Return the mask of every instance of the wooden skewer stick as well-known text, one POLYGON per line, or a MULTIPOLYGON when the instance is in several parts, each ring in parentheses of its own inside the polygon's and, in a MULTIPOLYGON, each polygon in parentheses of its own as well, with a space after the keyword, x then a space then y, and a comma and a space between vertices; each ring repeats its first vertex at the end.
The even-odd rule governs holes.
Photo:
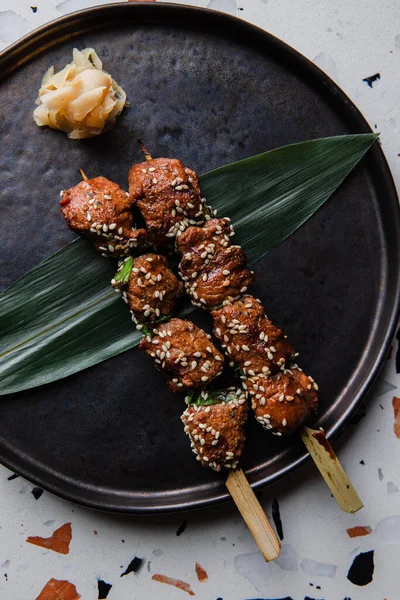
POLYGON ((138 142, 146 160, 146 161, 150 161, 153 160, 152 157, 143 144, 139 138, 137 141, 139 141, 138 142))
POLYGON ((301 438, 317 467, 340 507, 344 512, 354 513, 361 509, 364 505, 340 463, 335 453, 322 430, 315 430, 304 426, 300 432, 301 438))
POLYGON ((264 558, 268 562, 274 560, 279 556, 281 547, 280 543, 266 516, 264 511, 248 482, 246 477, 242 469, 236 469, 231 471, 226 481, 226 486, 230 494, 255 540, 264 558))
POLYGON ((84 171, 80 168, 79 170, 83 180, 86 181, 88 180, 88 178, 84 171))

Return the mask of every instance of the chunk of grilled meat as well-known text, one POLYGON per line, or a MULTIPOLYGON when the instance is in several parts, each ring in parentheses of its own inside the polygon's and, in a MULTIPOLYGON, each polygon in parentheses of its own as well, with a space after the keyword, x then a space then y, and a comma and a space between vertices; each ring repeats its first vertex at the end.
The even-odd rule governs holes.
POLYGON ((190 227, 176 240, 182 255, 180 266, 180 271, 187 291, 191 297, 192 303, 205 309, 210 310, 226 301, 233 301, 246 291, 252 280, 252 272, 247 267, 247 258, 245 252, 238 245, 231 245, 230 238, 234 233, 228 219, 209 219, 203 227, 190 227))
POLYGON ((318 405, 317 385, 312 378, 306 375, 295 365, 284 371, 268 377, 262 374, 249 377, 244 381, 250 397, 257 421, 266 429, 279 436, 292 434, 315 416, 318 405))
MULTIPOLYGON (((134 321, 139 324, 144 323, 153 323, 161 318, 173 314, 177 298, 183 294, 184 287, 169 267, 167 257, 152 253, 139 256, 132 260, 130 271, 122 281, 117 278, 112 280, 113 287, 122 291, 122 297, 129 306, 134 321)), ((120 274, 125 266, 124 262, 120 268, 120 274)))
POLYGON ((175 318, 169 321, 160 325, 152 331, 155 335, 142 338, 140 345, 155 361, 157 367, 166 371, 170 375, 169 388, 171 392, 183 392, 187 389, 205 387, 223 371, 223 355, 218 351, 204 331, 189 321, 175 318))
POLYGON ((62 212, 70 229, 92 241, 97 249, 103 256, 124 257, 131 253, 132 249, 143 243, 148 239, 145 229, 135 229, 133 225, 133 218, 131 210, 131 203, 127 193, 119 187, 121 186, 101 176, 81 182, 70 189, 62 192, 62 198, 60 202, 62 212))
POLYGON ((245 374, 253 375, 262 373, 268 375, 284 368, 285 363, 294 356, 294 350, 283 334, 267 317, 260 301, 250 295, 246 295, 241 298, 219 309, 212 311, 214 322, 214 333, 221 342, 231 358, 245 374))
POLYGON ((201 396, 185 410, 181 417, 184 424, 184 429, 191 441, 191 447, 201 465, 219 471, 223 468, 232 469, 237 467, 243 451, 245 440, 244 429, 248 411, 245 394, 242 390, 235 388, 230 388, 221 392, 203 392, 201 396))
POLYGON ((137 206, 144 219, 150 242, 156 246, 169 246, 174 244, 176 236, 190 225, 203 224, 205 217, 205 200, 201 198, 197 174, 190 169, 184 167, 181 161, 176 159, 159 158, 133 165, 128 174, 130 201, 137 206))

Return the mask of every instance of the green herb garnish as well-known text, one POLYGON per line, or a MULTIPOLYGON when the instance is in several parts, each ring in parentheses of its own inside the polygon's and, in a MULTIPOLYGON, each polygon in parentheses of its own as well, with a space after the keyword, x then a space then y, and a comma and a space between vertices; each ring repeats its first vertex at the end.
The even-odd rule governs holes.
POLYGON ((207 406, 228 402, 237 398, 236 392, 236 388, 229 388, 222 390, 214 390, 205 392, 206 396, 200 394, 196 395, 192 392, 186 396, 186 401, 188 405, 207 406))
POLYGON ((125 261, 114 277, 114 281, 119 283, 121 284, 125 284, 129 282, 129 280, 133 266, 133 258, 134 257, 130 256, 127 261, 125 261))
POLYGON ((173 314, 168 314, 155 321, 151 323, 146 323, 142 325, 142 327, 141 332, 145 335, 153 335, 153 329, 164 322, 165 322, 171 319, 172 315, 173 314))

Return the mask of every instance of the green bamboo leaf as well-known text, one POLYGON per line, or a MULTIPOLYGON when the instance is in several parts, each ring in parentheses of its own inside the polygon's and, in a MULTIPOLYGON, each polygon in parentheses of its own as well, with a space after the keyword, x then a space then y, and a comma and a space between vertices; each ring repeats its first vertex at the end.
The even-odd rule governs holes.
MULTIPOLYGON (((125 305, 109 286, 115 271, 115 263, 100 257, 87 242, 79 238, 30 271, 0 295, 0 394, 15 392, 51 382, 87 368, 137 345, 141 336, 134 328, 125 305)), ((281 242, 306 221, 329 197, 363 156, 377 138, 377 134, 363 134, 321 139, 288 146, 231 164, 206 174, 200 178, 203 192, 210 204, 218 210, 218 215, 230 217, 237 233, 237 243, 242 244, 252 264, 281 242)), ((181 313, 186 316, 194 309, 188 304, 181 313)))

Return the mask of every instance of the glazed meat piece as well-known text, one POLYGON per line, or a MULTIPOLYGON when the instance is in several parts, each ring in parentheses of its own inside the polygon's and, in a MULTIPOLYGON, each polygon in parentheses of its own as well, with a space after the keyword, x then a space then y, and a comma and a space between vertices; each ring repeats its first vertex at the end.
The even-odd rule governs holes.
POLYGON ((247 295, 234 302, 211 312, 214 319, 214 333, 221 342, 227 353, 246 375, 263 374, 268 375, 284 368, 286 362, 294 356, 293 348, 281 331, 266 316, 261 302, 252 296, 247 295))
POLYGON ((223 356, 212 343, 209 335, 190 321, 174 318, 169 321, 160 325, 153 330, 154 336, 147 336, 142 338, 140 345, 155 361, 158 368, 166 371, 170 377, 169 388, 171 392, 183 392, 187 389, 205 387, 223 371, 223 356))
POLYGON ((122 297, 129 306, 133 321, 138 324, 138 329, 141 329, 140 323, 152 323, 173 313, 177 298, 182 295, 184 289, 183 285, 168 266, 168 261, 166 257, 158 254, 148 253, 135 258, 130 257, 128 262, 123 262, 115 278, 111 282, 114 288, 122 291, 122 297))
POLYGON ((178 238, 177 242, 182 255, 180 266, 181 275, 193 304, 209 310, 228 301, 233 301, 246 291, 252 280, 252 272, 247 267, 247 258, 245 252, 238 245, 231 245, 230 238, 234 233, 228 219, 209 219, 203 227, 190 227, 178 238))
POLYGON ((150 242, 156 246, 170 246, 174 244, 175 237, 190 225, 203 224, 205 217, 205 200, 201 198, 197 174, 184 166, 180 160, 160 158, 133 165, 128 174, 130 201, 137 206, 144 219, 150 242))
POLYGON ((318 406, 317 385, 312 378, 304 374, 299 367, 294 366, 284 371, 268 377, 262 374, 247 378, 245 383, 257 421, 266 429, 279 436, 293 434, 301 426, 314 417, 318 406))
POLYGON ((204 392, 195 401, 191 400, 188 407, 181 416, 184 426, 184 430, 190 438, 192 450, 196 455, 196 459, 204 466, 219 471, 223 468, 232 469, 237 467, 243 451, 245 440, 244 429, 248 411, 245 394, 242 390, 235 388, 230 388, 221 392, 208 393, 204 392))
POLYGON ((131 211, 131 203, 126 192, 121 189, 119 185, 101 176, 84 181, 70 189, 62 192, 62 198, 60 202, 62 212, 70 229, 92 241, 97 249, 103 256, 124 257, 140 244, 146 241, 147 235, 145 229, 135 229, 133 225, 133 217, 131 211))

